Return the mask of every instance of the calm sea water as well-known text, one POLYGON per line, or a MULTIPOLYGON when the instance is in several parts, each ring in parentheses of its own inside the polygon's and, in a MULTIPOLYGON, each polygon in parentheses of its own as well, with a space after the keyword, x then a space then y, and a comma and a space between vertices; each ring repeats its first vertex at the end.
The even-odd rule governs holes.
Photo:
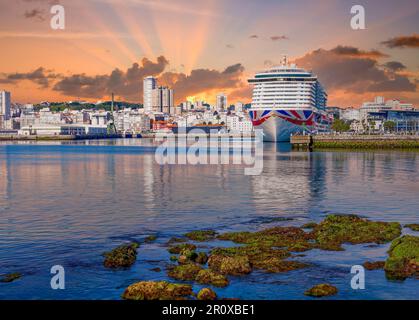
MULTIPOLYGON (((241 165, 158 165, 154 157, 155 143, 150 140, 133 140, 41 143, 0 144, 0 274, 21 272, 24 277, 11 283, 0 283, 0 299, 119 299, 125 287, 139 280, 167 280, 166 269, 170 257, 165 244, 169 238, 192 230, 210 228, 219 231, 242 230, 254 230, 275 225, 299 225, 311 221, 319 221, 329 213, 359 214, 375 220, 419 223, 419 152, 384 151, 364 152, 291 152, 288 145, 265 144, 264 169, 261 176, 245 176, 241 165), (157 242, 140 246, 137 263, 128 270, 111 271, 104 268, 101 253, 129 240, 142 240, 150 234, 157 234, 157 242), (66 290, 52 290, 50 286, 50 267, 57 264, 64 266, 66 273, 66 290), (286 221, 279 221, 279 217, 292 218, 286 221), (159 266, 162 272, 150 271, 159 266)), ((383 260, 389 245, 348 245, 343 252, 310 251, 299 260, 312 263, 310 268, 282 274, 272 274, 256 271, 246 277, 233 277, 228 287, 215 290, 219 296, 246 299, 306 299, 302 292, 313 285, 326 282, 336 285, 340 293, 333 299, 416 299, 419 293, 418 281, 414 279, 398 282, 387 281, 382 270, 366 272, 366 290, 352 290, 350 268, 367 260, 383 260)), ((204 251, 221 243, 202 244, 204 251)), ((403 233, 414 233, 404 228, 403 233)))

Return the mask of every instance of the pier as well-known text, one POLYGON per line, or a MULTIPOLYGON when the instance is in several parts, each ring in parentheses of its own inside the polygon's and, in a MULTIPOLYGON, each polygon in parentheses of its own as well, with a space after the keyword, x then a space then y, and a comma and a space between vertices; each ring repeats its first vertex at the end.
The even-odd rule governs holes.
POLYGON ((311 135, 294 135, 290 137, 290 142, 292 146, 293 149, 307 149, 312 150, 313 146, 313 136, 311 135))

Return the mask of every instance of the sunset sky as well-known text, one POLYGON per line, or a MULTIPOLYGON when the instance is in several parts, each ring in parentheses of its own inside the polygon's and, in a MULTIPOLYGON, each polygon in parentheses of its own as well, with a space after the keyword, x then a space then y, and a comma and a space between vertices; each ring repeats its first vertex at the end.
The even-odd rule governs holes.
POLYGON ((0 89, 11 91, 13 102, 34 103, 42 101, 62 101, 80 99, 91 101, 106 100, 112 91, 119 99, 142 104, 142 78, 149 75, 157 76, 160 84, 174 87, 177 104, 190 96, 212 102, 218 92, 228 93, 230 103, 251 101, 251 88, 245 80, 256 72, 278 63, 284 53, 301 66, 314 71, 329 93, 329 105, 355 106, 378 95, 413 103, 419 106, 419 0, 388 1, 384 0, 360 1, 336 0, 164 0, 0 0, 0 89), (356 4, 364 5, 366 12, 366 30, 352 30, 350 26, 351 7, 356 4), (50 8, 55 2, 65 7, 65 30, 52 30, 50 26, 50 8))

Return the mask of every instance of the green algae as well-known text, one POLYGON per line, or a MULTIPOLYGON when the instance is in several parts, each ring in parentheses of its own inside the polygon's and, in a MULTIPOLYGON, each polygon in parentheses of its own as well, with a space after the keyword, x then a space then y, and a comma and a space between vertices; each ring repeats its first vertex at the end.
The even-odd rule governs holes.
POLYGON ((189 264, 178 265, 169 270, 168 275, 170 277, 179 280, 190 281, 195 279, 198 274, 202 269, 203 268, 199 265, 191 263, 187 263, 189 264))
POLYGON ((144 241, 147 243, 154 242, 157 238, 157 236, 155 235, 149 235, 151 236, 147 236, 144 241))
POLYGON ((409 235, 405 235, 393 241, 388 252, 389 256, 385 263, 384 269, 386 274, 386 277, 391 280, 403 280, 407 278, 412 276, 419 275, 419 237, 409 235))
POLYGON ((200 270, 195 279, 195 281, 201 284, 210 284, 217 287, 224 287, 228 285, 229 284, 229 280, 223 275, 215 272, 209 269, 200 270))
POLYGON ((378 222, 372 221, 353 215, 330 215, 313 229, 312 233, 320 249, 327 250, 334 250, 336 251, 343 250, 342 245, 344 243, 356 244, 365 243, 374 243, 381 244, 389 242, 400 236, 401 232, 401 227, 399 223, 395 222, 378 222))
POLYGON ((275 227, 256 232, 233 232, 221 234, 217 238, 221 240, 229 240, 237 243, 275 247, 280 247, 289 248, 290 251, 305 251, 311 249, 312 245, 310 241, 312 239, 311 234, 306 232, 300 228, 296 227, 275 227))
POLYGON ((187 234, 183 235, 191 240, 197 241, 201 241, 201 242, 210 240, 214 238, 216 234, 217 233, 213 230, 197 230, 199 231, 194 231, 186 233, 187 234))
POLYGON ((216 293, 211 289, 209 288, 204 288, 200 290, 197 296, 197 299, 200 300, 215 300, 217 297, 216 293))
POLYGON ((311 222, 307 223, 301 226, 301 228, 306 229, 312 229, 316 227, 317 225, 318 224, 314 222, 311 222))
POLYGON ((4 275, 0 280, 0 282, 7 283, 9 283, 21 278, 22 276, 22 274, 17 272, 13 273, 12 273, 4 275))
POLYGON ((371 271, 372 270, 383 269, 385 264, 385 261, 380 261, 370 262, 368 261, 363 264, 363 266, 364 268, 371 271))
POLYGON ((336 287, 329 284, 319 284, 306 291, 305 292, 304 294, 308 296, 317 297, 330 296, 334 295, 338 293, 338 289, 336 287))
POLYGON ((104 262, 104 266, 107 268, 114 268, 129 267, 135 263, 137 255, 137 249, 139 246, 139 244, 135 242, 131 243, 122 245, 108 252, 106 252, 102 255, 105 257, 104 262))
POLYGON ((253 267, 257 269, 261 269, 267 272, 272 273, 277 273, 288 272, 294 270, 305 268, 309 266, 309 264, 304 263, 296 261, 282 260, 284 259, 277 258, 273 257, 275 258, 264 259, 266 260, 256 261, 253 265, 253 267))
POLYGON ((252 270, 248 256, 234 255, 236 256, 229 256, 217 254, 210 254, 208 261, 208 265, 211 270, 221 274, 228 275, 241 275, 250 273, 252 270))
POLYGON ((419 231, 419 224, 408 224, 404 226, 408 228, 409 228, 414 231, 419 231))
POLYGON ((192 286, 184 284, 177 284, 171 283, 164 281, 143 281, 130 285, 124 292, 121 298, 128 300, 177 300, 184 299, 189 296, 193 294, 192 290, 192 286))
POLYGON ((172 254, 180 254, 183 250, 187 249, 191 251, 193 251, 197 249, 196 245, 191 244, 187 243, 183 243, 181 244, 175 245, 168 248, 168 252, 172 254))

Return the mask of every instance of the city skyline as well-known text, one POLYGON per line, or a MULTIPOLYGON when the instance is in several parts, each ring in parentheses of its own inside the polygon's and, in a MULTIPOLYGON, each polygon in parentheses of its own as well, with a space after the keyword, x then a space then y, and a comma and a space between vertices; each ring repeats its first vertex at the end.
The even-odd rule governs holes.
POLYGON ((218 92, 225 92, 230 101, 250 102, 252 88, 245 81, 259 70, 279 64, 282 54, 286 54, 300 66, 313 70, 324 84, 329 95, 329 105, 358 106, 378 95, 419 104, 417 91, 419 72, 417 61, 419 42, 417 23, 419 16, 418 2, 405 0, 395 3, 379 1, 366 1, 366 30, 351 30, 350 25, 350 9, 353 4, 344 1, 328 0, 315 3, 307 1, 266 1, 262 3, 251 1, 209 1, 196 3, 188 1, 155 1, 133 0, 121 2, 113 0, 101 1, 58 1, 66 9, 66 30, 54 31, 49 26, 51 1, 21 1, 0 4, 0 38, 3 43, 0 64, 0 88, 12 92, 13 102, 65 101, 77 98, 92 101, 108 99, 111 92, 115 92, 117 98, 142 104, 142 88, 143 78, 150 75, 158 78, 160 84, 174 89, 176 104, 192 97, 214 103, 218 92))

